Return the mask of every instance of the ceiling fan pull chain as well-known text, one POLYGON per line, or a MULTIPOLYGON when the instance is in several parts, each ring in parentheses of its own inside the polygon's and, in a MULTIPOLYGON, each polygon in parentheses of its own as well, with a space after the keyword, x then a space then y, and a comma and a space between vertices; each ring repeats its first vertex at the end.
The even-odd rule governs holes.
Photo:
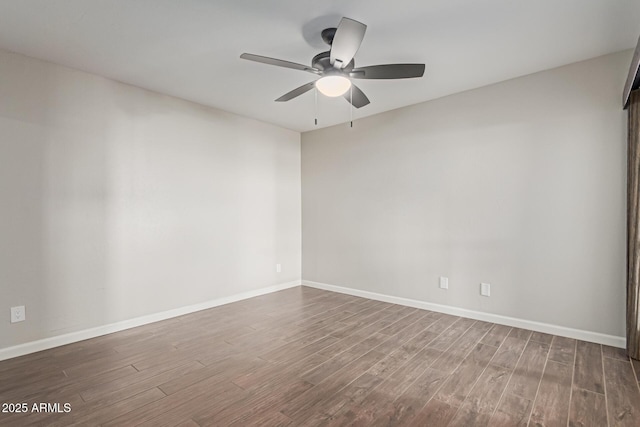
POLYGON ((315 124, 317 127, 318 121, 317 117, 318 115, 318 103, 317 98, 318 100, 317 93, 318 91, 316 86, 314 91, 315 105, 315 124))
POLYGON ((353 85, 351 85, 350 88, 350 126, 352 129, 353 125, 353 85))

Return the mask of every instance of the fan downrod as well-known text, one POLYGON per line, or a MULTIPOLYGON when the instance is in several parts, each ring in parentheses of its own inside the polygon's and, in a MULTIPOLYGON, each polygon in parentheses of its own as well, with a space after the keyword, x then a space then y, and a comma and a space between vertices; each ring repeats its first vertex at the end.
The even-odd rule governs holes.
POLYGON ((321 32, 321 36, 324 42, 330 46, 332 45, 333 41, 337 28, 326 28, 321 32))

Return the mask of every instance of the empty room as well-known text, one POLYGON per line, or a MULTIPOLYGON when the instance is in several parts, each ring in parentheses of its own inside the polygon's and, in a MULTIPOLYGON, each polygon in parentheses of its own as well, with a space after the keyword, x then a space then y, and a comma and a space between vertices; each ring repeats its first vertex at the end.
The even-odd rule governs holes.
POLYGON ((640 3, 636 0, 339 1, 153 0, 0 0, 0 426, 427 426, 431 427, 518 426, 640 427, 640 3))

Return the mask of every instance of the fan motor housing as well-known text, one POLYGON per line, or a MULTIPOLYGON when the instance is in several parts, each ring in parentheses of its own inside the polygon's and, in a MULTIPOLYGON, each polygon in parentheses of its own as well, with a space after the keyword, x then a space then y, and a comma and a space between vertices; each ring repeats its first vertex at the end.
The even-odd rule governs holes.
MULTIPOLYGON (((328 71, 334 69, 333 65, 330 62, 330 51, 326 51, 318 54, 319 55, 314 56, 311 62, 311 66, 322 71, 328 71)), ((352 70, 355 66, 355 61, 352 59, 349 64, 342 69, 342 71, 348 72, 352 70)))

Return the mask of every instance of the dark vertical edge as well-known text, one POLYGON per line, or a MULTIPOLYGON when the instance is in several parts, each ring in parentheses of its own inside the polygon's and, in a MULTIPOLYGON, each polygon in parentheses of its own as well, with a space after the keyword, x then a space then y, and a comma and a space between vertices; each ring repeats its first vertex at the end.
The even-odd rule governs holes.
POLYGON ((638 88, 640 81, 640 37, 639 39, 633 57, 630 67, 627 79, 623 91, 623 108, 627 108, 633 90, 638 88))
POLYGON ((636 90, 631 93, 628 114, 628 154, 627 177, 627 326, 627 350, 630 357, 636 359, 640 359, 640 324, 639 298, 640 286, 638 273, 640 265, 640 253, 638 253, 638 223, 640 219, 638 205, 639 196, 638 191, 638 171, 640 164, 638 145, 640 138, 640 91, 636 90))

